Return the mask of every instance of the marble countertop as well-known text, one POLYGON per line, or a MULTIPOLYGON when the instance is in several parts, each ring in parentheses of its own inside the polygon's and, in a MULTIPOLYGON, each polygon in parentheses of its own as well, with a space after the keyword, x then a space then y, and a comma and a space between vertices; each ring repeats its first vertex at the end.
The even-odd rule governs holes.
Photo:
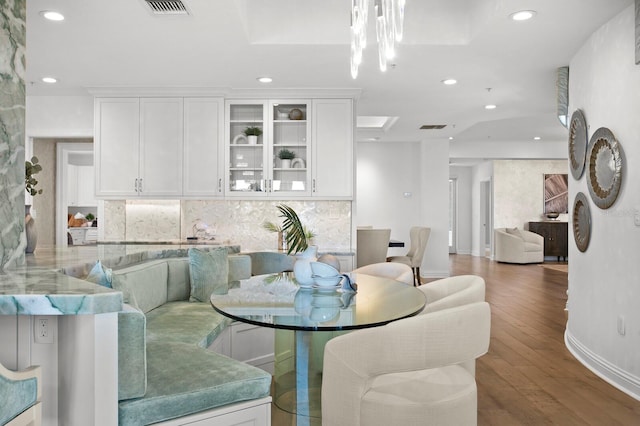
MULTIPOLYGON (((89 246, 51 247, 38 247, 34 254, 26 255, 26 261, 24 265, 6 270, 0 274, 0 315, 62 315, 95 314, 120 311, 122 307, 122 293, 75 277, 85 276, 97 260, 101 260, 106 267, 122 266, 147 260, 169 257, 182 257, 187 255, 187 250, 192 244, 177 245, 155 244, 132 244, 108 245, 98 244, 89 246)), ((230 252, 239 252, 239 246, 230 245, 230 252)))
MULTIPOLYGON (((138 242, 101 244, 63 247, 38 247, 34 254, 26 255, 26 261, 24 265, 0 273, 0 315, 62 315, 95 314, 120 311, 122 307, 122 292, 88 282, 81 278, 85 277, 99 259, 105 267, 116 268, 148 260, 175 257, 186 257, 189 247, 217 247, 226 246, 230 253, 240 253, 240 246, 236 245, 202 241, 172 241, 168 242, 138 242)), ((351 257, 354 253, 346 249, 327 249, 319 250, 319 254, 327 253, 351 257)))

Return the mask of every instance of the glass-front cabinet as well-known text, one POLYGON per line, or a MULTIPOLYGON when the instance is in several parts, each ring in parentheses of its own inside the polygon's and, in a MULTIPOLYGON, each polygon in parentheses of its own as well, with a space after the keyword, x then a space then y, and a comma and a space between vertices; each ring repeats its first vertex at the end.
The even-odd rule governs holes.
POLYGON ((311 130, 307 120, 307 115, 310 111, 310 101, 302 100, 276 100, 264 101, 230 100, 226 102, 227 130, 226 139, 227 143, 226 160, 228 171, 227 195, 250 197, 307 196, 311 194, 309 169, 311 152, 310 139, 311 130))

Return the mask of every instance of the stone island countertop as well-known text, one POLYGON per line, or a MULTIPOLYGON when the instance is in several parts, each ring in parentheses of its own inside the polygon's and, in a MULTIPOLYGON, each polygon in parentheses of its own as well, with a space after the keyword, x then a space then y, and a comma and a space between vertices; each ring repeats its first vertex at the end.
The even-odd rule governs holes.
MULTIPOLYGON (((121 292, 92 283, 76 277, 84 277, 99 259, 105 267, 114 268, 153 259, 187 256, 187 249, 194 245, 137 245, 105 245, 99 244, 92 246, 51 247, 38 247, 33 255, 26 255, 26 262, 22 266, 6 270, 0 274, 0 315, 65 315, 94 314, 121 311, 123 301, 121 292)), ((239 245, 226 245, 230 253, 239 253, 239 245)), ((221 247, 221 245, 212 245, 212 247, 221 247)), ((204 245, 196 245, 202 249, 204 245)))

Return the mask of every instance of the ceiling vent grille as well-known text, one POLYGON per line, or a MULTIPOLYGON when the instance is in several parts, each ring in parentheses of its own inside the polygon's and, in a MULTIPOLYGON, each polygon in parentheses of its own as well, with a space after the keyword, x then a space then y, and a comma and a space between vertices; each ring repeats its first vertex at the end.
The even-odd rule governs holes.
POLYGON ((188 15, 188 11, 182 1, 178 0, 145 0, 154 15, 188 15))
POLYGON ((446 127, 446 125, 423 125, 419 128, 422 130, 435 130, 442 129, 446 127))

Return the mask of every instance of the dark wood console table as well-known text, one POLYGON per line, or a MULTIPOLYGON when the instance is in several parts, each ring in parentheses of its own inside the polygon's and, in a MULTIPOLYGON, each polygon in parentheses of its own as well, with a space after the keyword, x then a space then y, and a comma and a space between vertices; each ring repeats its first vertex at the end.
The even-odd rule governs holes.
POLYGON ((544 221, 542 222, 529 222, 529 231, 536 233, 544 237, 544 256, 557 256, 559 262, 561 256, 566 260, 568 255, 568 222, 552 221, 544 221))

